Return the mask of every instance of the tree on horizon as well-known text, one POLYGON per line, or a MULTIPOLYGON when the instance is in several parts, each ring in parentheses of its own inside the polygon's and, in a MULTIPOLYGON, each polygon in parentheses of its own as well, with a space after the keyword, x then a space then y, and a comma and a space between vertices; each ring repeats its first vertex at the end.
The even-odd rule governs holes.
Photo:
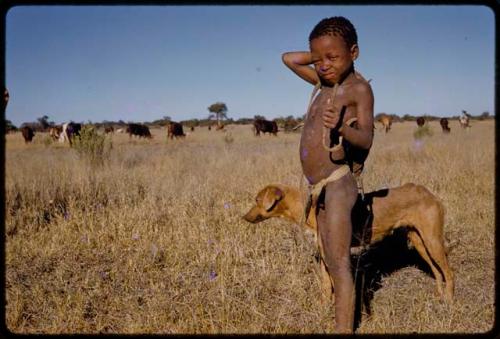
POLYGON ((227 119, 227 107, 225 103, 221 102, 217 102, 208 107, 208 109, 210 113, 208 118, 211 119, 215 117, 217 121, 217 125, 220 126, 220 120, 223 119, 227 119))

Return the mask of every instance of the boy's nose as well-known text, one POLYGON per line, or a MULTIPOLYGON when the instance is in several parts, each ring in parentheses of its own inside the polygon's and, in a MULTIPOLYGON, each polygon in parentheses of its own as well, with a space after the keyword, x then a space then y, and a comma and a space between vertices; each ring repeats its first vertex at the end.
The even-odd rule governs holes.
POLYGON ((331 63, 328 61, 324 61, 321 66, 320 69, 320 70, 324 72, 325 71, 326 71, 331 67, 331 63))

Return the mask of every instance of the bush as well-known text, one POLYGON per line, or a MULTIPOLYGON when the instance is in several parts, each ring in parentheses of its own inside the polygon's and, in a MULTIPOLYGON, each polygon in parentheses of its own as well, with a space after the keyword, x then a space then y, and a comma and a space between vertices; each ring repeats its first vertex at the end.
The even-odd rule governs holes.
POLYGON ((99 166, 103 165, 105 160, 109 159, 110 151, 112 148, 112 142, 105 135, 97 133, 96 129, 91 126, 83 126, 80 132, 80 136, 75 137, 73 143, 73 147, 81 158, 89 162, 93 166, 99 166))
POLYGON ((419 126, 416 130, 413 135, 415 139, 421 139, 424 137, 429 137, 433 135, 432 129, 430 127, 427 123, 422 126, 419 126))

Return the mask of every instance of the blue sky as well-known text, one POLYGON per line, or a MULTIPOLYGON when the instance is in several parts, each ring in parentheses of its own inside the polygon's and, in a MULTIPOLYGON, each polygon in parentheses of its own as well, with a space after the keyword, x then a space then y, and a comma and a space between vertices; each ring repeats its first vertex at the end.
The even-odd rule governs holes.
POLYGON ((315 6, 22 6, 11 8, 6 16, 6 83, 11 95, 5 118, 18 125, 45 115, 57 123, 70 120, 99 122, 105 120, 152 121, 169 115, 174 121, 208 117, 208 107, 219 100, 227 104, 229 117, 235 119, 262 115, 270 119, 283 116, 304 114, 312 87, 288 70, 281 61, 282 52, 308 49, 308 35, 316 23, 326 17, 341 15, 350 19, 357 29, 360 54, 355 66, 371 82, 375 97, 375 113, 448 116, 457 115, 464 109, 476 116, 487 110, 494 115, 494 76, 495 18, 492 10, 484 6, 315 6))

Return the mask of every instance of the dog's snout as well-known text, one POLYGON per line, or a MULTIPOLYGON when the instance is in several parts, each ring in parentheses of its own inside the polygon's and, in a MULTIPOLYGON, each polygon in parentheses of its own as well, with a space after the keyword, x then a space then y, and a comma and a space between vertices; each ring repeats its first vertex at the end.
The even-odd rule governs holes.
POLYGON ((250 210, 250 211, 243 216, 243 219, 249 222, 253 223, 257 223, 263 220, 264 218, 257 212, 253 209, 250 210))

